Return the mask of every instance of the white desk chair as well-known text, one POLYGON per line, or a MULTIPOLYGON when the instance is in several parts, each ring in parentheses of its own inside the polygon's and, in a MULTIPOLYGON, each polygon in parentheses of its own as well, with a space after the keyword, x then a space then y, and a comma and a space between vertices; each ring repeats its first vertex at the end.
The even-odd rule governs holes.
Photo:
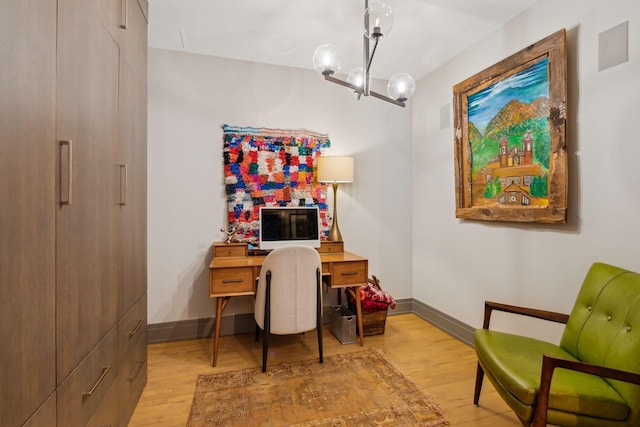
MULTIPOLYGON (((317 329, 319 353, 319 362, 323 363, 323 350, 322 333, 323 317, 321 275, 322 268, 319 253, 313 248, 305 246, 290 246, 276 249, 269 253, 262 266, 256 293, 254 312, 257 328, 264 330, 263 346, 262 371, 266 372, 269 338, 270 334, 283 335, 295 334, 317 329)), ((256 329, 256 342, 260 330, 256 329)))

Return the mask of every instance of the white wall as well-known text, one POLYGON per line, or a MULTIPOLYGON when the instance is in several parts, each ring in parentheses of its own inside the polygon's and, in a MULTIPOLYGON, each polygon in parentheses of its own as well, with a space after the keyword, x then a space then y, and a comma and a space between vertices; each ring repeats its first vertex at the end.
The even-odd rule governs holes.
MULTIPOLYGON (((412 201, 411 168, 411 107, 403 109, 372 98, 357 100, 345 89, 327 82, 313 71, 216 58, 149 48, 148 79, 148 301, 149 323, 211 317, 215 311, 215 301, 208 297, 208 268, 211 258, 211 244, 224 238, 219 229, 227 226, 222 164, 222 124, 290 129, 302 128, 330 134, 332 143, 328 155, 351 155, 355 157, 355 182, 339 187, 339 218, 346 249, 369 258, 369 271, 381 279, 384 288, 397 298, 412 297, 411 258, 411 205, 412 201)), ((224 314, 252 312, 251 298, 233 298, 224 314)), ((329 190, 330 209, 333 198, 329 190)))
MULTIPOLYGON (((481 328, 484 299, 543 308, 568 313, 587 270, 594 261, 602 261, 640 272, 640 140, 638 136, 638 123, 640 116, 640 3, 636 0, 590 1, 580 0, 545 0, 538 4, 419 82, 413 102, 413 130, 413 222, 413 293, 415 298, 469 325, 481 328), (452 86, 561 28, 566 28, 568 33, 568 122, 569 212, 567 225, 496 223, 455 219, 453 151, 453 119, 449 128, 440 130, 440 108, 452 103, 452 86), (598 33, 629 20, 629 61, 598 73, 598 33)), ((527 331, 554 341, 559 335, 558 328, 535 325, 498 316, 496 326, 516 332, 527 331)))

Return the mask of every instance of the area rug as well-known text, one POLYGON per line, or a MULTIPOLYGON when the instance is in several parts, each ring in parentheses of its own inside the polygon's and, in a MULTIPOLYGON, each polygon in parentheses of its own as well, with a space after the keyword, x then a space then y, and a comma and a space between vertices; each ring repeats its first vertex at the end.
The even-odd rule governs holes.
POLYGON ((432 397, 421 390, 388 361, 375 348, 364 351, 327 357, 321 365, 317 359, 269 366, 265 374, 258 367, 239 371, 199 376, 187 427, 214 426, 423 426, 432 427, 448 425, 444 412, 432 397))

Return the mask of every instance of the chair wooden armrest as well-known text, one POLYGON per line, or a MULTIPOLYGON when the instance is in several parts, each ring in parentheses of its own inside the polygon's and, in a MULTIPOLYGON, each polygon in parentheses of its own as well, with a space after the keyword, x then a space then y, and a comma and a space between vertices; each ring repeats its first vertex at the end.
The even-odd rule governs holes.
POLYGON ((569 318, 569 315, 561 313, 554 312, 536 309, 518 306, 504 304, 490 301, 485 301, 484 319, 483 326, 484 329, 489 329, 490 319, 493 310, 500 311, 532 317, 555 322, 566 324, 569 318))
POLYGON ((621 381, 640 385, 640 374, 620 370, 578 361, 574 361, 555 357, 547 355, 543 355, 542 367, 540 385, 532 427, 544 427, 547 423, 547 413, 551 382, 555 368, 562 368, 613 379, 621 381))

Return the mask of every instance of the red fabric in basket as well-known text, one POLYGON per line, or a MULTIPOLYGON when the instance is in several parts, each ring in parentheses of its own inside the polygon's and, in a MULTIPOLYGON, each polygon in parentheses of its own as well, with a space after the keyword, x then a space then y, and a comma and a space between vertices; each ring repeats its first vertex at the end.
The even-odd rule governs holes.
POLYGON ((381 302, 386 304, 394 309, 396 305, 394 298, 390 295, 382 290, 375 287, 370 284, 360 286, 360 295, 363 306, 366 301, 370 300, 374 302, 381 302))

